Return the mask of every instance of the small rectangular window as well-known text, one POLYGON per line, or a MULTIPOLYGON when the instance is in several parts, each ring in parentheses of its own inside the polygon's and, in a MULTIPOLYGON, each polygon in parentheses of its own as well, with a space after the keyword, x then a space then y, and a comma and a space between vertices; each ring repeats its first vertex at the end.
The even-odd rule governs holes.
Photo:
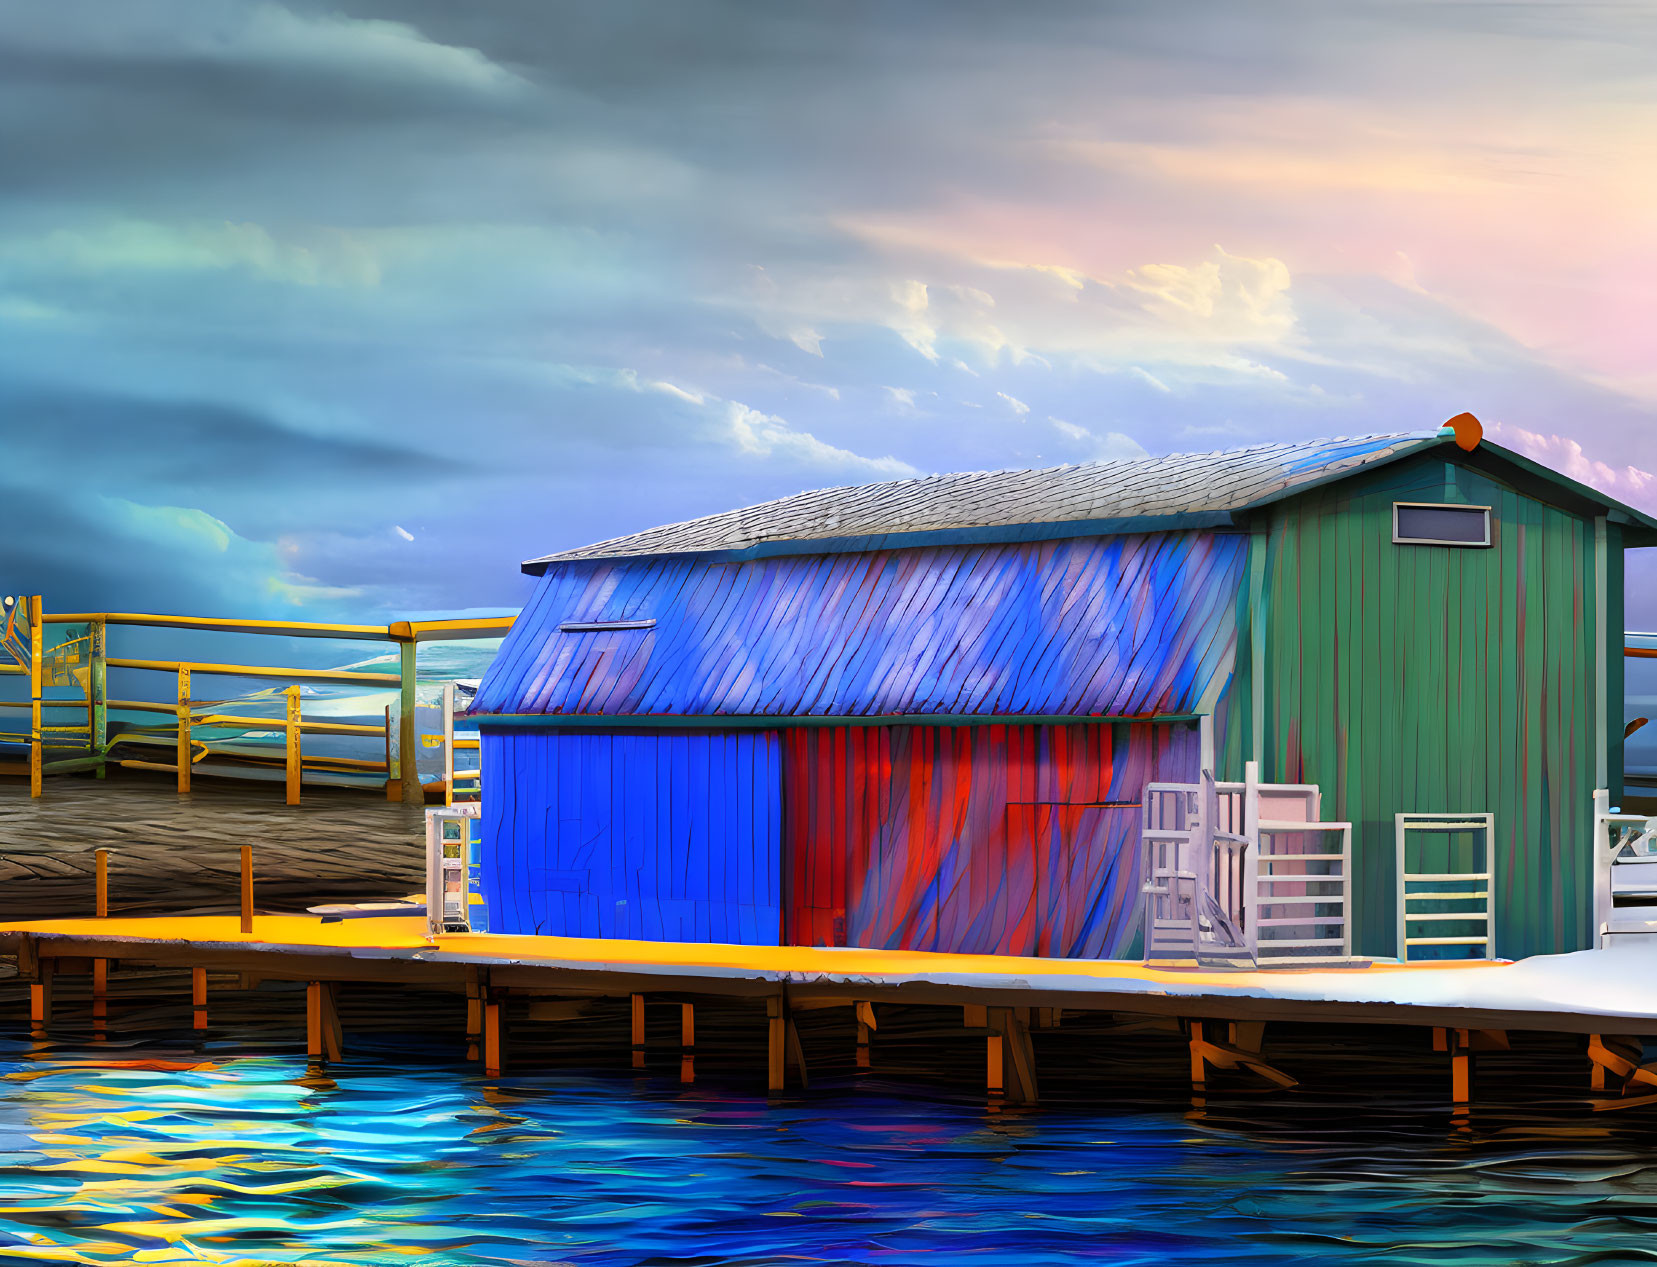
POLYGON ((1490 507, 1434 503, 1401 503, 1394 503, 1393 543, 1475 547, 1487 547, 1491 545, 1490 507))

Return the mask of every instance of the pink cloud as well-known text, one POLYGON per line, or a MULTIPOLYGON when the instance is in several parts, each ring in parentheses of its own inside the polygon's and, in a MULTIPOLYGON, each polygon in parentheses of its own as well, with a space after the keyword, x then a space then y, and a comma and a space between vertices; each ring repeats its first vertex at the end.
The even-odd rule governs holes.
POLYGON ((1649 509, 1657 509, 1657 475, 1630 465, 1617 467, 1589 456, 1578 441, 1555 434, 1545 434, 1497 423, 1490 427, 1493 437, 1506 446, 1571 478, 1627 503, 1649 509))

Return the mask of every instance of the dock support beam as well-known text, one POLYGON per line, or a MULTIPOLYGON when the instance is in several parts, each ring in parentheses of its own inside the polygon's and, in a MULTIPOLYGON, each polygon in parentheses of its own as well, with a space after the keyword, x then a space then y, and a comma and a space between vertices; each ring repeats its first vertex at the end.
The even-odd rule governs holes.
POLYGON ((31 1025, 36 1037, 44 1038, 51 1019, 55 960, 40 958, 38 963, 36 980, 30 984, 31 1025))
POLYGON ((339 1062, 342 1057, 342 1036, 333 984, 325 982, 313 981, 307 984, 307 1055, 312 1062, 328 1061, 339 1062))
POLYGON ((877 1027, 872 1002, 861 1001, 854 1004, 857 1024, 856 1055, 856 1068, 865 1069, 870 1068, 870 1036, 877 1027))
POLYGON ((681 1003, 681 1047, 680 1080, 682 1084, 690 1084, 694 1082, 695 1050, 695 1029, 694 1004, 688 1003, 681 1003))
POLYGON ((809 1087, 809 1073, 802 1046, 785 997, 780 995, 767 997, 768 1037, 768 1090, 773 1093, 785 1091, 787 1063, 791 1059, 797 1067, 802 1087, 809 1087))
POLYGON ((1194 1094, 1202 1094, 1206 1092, 1206 1069, 1204 1031, 1204 1021, 1194 1020, 1189 1023, 1189 1037, 1190 1077, 1194 1094))
POLYGON ((1434 1050, 1448 1052, 1451 1060, 1451 1098, 1454 1105, 1465 1106, 1470 1102, 1472 1075, 1472 1036, 1469 1030, 1438 1027, 1434 1031, 1434 1050))
POLYGON ((480 969, 468 967, 466 984, 467 996, 466 1028, 467 1060, 477 1060, 479 1056, 479 1046, 482 1037, 485 999, 485 989, 480 976, 480 969))
POLYGON ((1642 1065, 1643 1045, 1639 1038, 1590 1035, 1587 1054, 1592 1063, 1591 1086, 1596 1091, 1606 1091, 1611 1078, 1616 1078, 1620 1092, 1625 1093, 1632 1084, 1640 1083, 1650 1087, 1657 1086, 1657 1068, 1642 1065))
POLYGON ((191 969, 193 1028, 199 1032, 208 1029, 207 997, 207 973, 205 967, 197 966, 191 969))
MULTIPOLYGON (((102 1036, 107 1018, 107 990, 108 960, 102 958, 93 960, 92 973, 92 1008, 94 1037, 102 1036)), ((95 916, 99 919, 108 918, 108 849, 97 849, 95 853, 95 916)), ((99 767, 100 776, 103 770, 99 767)))
POLYGON ((771 996, 766 999, 768 1023, 768 1091, 775 1093, 785 1090, 786 1068, 786 1020, 783 997, 771 996))
POLYGON ((92 1006, 93 1038, 100 1038, 104 1036, 107 1023, 107 998, 108 960, 99 958, 92 962, 92 1006))
MULTIPOLYGON (((1003 1096, 1005 1085, 1005 1053, 1001 1034, 997 1032, 988 1032, 985 1039, 986 1061, 986 1092, 994 1100, 998 1100, 1003 1096)), ((985 1032, 991 1030, 990 1010, 985 1005, 968 1005, 962 1007, 962 1026, 969 1031, 985 1032)))
POLYGON ((492 1078, 501 1077, 505 1061, 504 1044, 505 1036, 501 1002, 492 994, 485 997, 483 1005, 483 1059, 485 1076, 492 1078))
POLYGON ((988 1027, 993 1032, 988 1040, 988 1067, 991 1094, 999 1092, 1007 1103, 1034 1104, 1038 1102, 1033 1046, 1030 1039, 1026 1008, 987 1008, 988 1027))
POLYGON ((645 1002, 643 994, 635 993, 630 996, 631 1018, 631 1061, 633 1069, 645 1069, 645 1002))

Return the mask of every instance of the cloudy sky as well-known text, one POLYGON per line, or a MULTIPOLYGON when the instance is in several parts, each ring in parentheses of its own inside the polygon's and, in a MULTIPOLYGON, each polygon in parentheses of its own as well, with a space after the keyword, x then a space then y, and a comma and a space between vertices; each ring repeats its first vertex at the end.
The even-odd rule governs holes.
POLYGON ((517 604, 520 558, 814 486, 925 472, 1224 447, 1249 441, 1422 428, 1471 408, 1497 438, 1647 508, 1657 509, 1657 118, 1657 21, 1650 7, 1492 3, 728 3, 134 0, 0 0, 0 458, 5 589, 45 591, 52 606, 359 617, 517 604))

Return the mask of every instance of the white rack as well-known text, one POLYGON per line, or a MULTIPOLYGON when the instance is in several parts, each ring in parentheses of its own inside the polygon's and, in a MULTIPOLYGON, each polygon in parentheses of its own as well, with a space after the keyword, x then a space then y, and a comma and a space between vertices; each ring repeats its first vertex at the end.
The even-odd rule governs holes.
POLYGON ((467 932, 472 930, 470 871, 478 841, 477 827, 480 823, 481 807, 477 802, 426 809, 426 888, 428 931, 434 935, 446 932, 467 932))
POLYGON ((1142 834, 1146 959, 1190 958, 1269 966, 1291 966, 1350 959, 1351 823, 1320 821, 1321 795, 1316 784, 1260 784, 1257 764, 1250 762, 1242 783, 1216 783, 1206 771, 1200 784, 1150 784, 1145 788, 1142 834))
POLYGON ((1349 960, 1352 955, 1350 913, 1352 825, 1346 821, 1261 820, 1255 822, 1256 845, 1250 900, 1250 947, 1261 966, 1349 960), (1275 841, 1295 837, 1317 841, 1308 848, 1270 849, 1275 841))
POLYGON ((1657 934, 1657 818, 1614 812, 1609 804, 1609 791, 1601 788, 1594 793, 1594 882, 1595 948, 1603 947, 1610 936, 1657 934))
POLYGON ((1481 958, 1493 958, 1497 933, 1494 894, 1496 890, 1494 815, 1490 813, 1397 813, 1395 817, 1396 872, 1398 879, 1396 948, 1399 961, 1408 963, 1412 946, 1464 946, 1481 948, 1481 958), (1482 835, 1482 870, 1434 872, 1411 871, 1407 865, 1410 833, 1458 834, 1471 832, 1482 835), (1410 926, 1468 922, 1483 927, 1480 934, 1444 936, 1410 935, 1410 926), (1439 887, 1448 884, 1463 886, 1452 889, 1439 887))
POLYGON ((477 751, 479 741, 464 739, 457 741, 454 733, 455 687, 451 681, 443 686, 441 708, 443 729, 442 738, 444 772, 445 806, 456 804, 457 781, 469 785, 465 790, 467 795, 481 799, 481 769, 456 770, 455 760, 457 747, 477 751))

